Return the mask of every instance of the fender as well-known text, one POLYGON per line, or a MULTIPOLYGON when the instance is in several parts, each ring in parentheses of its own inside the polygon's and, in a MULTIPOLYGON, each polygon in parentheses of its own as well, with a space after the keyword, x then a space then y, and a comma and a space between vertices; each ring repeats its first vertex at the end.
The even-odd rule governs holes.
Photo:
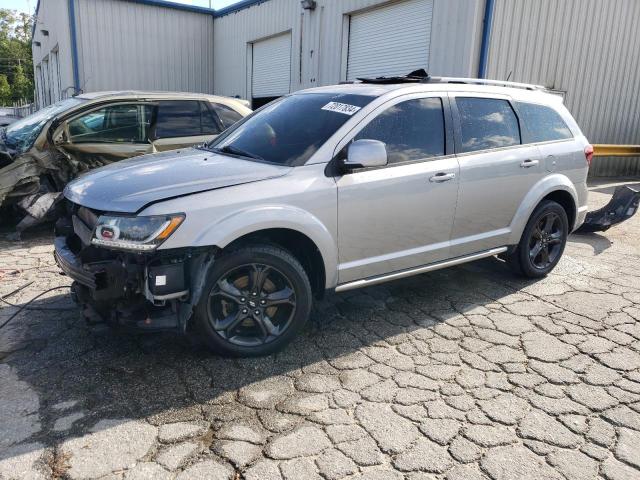
MULTIPOLYGON (((560 190, 568 192, 573 199, 574 205, 577 214, 578 200, 578 194, 573 184, 569 178, 562 174, 557 173, 549 175, 542 179, 533 186, 524 198, 514 216, 510 225, 511 234, 508 243, 516 246, 519 242, 525 227, 533 211, 543 198, 552 192, 560 190)), ((570 225, 568 229, 573 230, 574 225, 570 225)))
POLYGON ((289 205, 264 205, 236 211, 207 226, 194 240, 193 246, 209 246, 213 245, 223 248, 245 235, 268 229, 279 228, 293 230, 305 235, 315 243, 322 257, 326 275, 326 288, 334 288, 337 284, 337 246, 333 236, 324 224, 315 216, 309 212, 300 208, 289 205))

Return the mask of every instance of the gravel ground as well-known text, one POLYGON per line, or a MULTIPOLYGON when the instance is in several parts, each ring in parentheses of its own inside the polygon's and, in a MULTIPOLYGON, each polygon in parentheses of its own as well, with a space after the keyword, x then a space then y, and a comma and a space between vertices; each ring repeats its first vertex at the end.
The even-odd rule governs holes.
MULTIPOLYGON (((498 260, 489 260, 329 298, 317 307, 312 326, 282 354, 253 360, 219 358, 171 334, 134 336, 85 325, 63 290, 52 291, 30 304, 42 310, 23 310, 0 334, 0 478, 203 479, 265 480, 278 479, 410 479, 639 479, 640 471, 640 217, 602 234, 572 236, 560 265, 547 279, 533 282, 515 279, 498 260)), ((46 289, 69 284, 53 263, 51 237, 42 232, 15 244, 0 240, 0 296, 28 282, 34 283, 7 300, 19 306, 46 289)), ((595 207, 607 202, 611 184, 593 185, 591 203, 595 207)), ((0 312, 0 324, 17 310, 5 304, 0 312)))

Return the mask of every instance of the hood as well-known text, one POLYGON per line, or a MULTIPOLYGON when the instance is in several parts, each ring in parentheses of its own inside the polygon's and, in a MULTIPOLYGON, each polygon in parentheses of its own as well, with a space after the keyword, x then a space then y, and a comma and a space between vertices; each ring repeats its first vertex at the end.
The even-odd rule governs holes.
POLYGON ((152 203, 163 200, 225 187, 272 178, 284 175, 290 171, 291 167, 268 164, 218 154, 204 150, 190 148, 188 149, 138 157, 118 162, 90 171, 68 184, 64 192, 65 197, 75 203, 93 209, 112 212, 133 213, 152 203))

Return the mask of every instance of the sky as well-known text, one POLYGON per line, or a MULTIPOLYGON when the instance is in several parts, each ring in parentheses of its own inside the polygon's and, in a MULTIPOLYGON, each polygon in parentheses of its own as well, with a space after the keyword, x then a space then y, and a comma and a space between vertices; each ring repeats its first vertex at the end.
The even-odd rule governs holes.
MULTIPOLYGON (((29 13, 33 13, 38 0, 0 0, 0 8, 6 8, 29 13)), ((237 2, 240 0, 172 0, 177 3, 181 3, 198 6, 209 7, 210 2, 213 9, 218 9, 237 2)))

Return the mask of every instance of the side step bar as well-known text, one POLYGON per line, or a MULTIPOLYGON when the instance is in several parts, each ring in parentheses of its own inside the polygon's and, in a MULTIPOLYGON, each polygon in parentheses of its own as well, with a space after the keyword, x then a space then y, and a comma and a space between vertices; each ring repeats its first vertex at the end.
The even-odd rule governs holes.
POLYGON ((355 289, 374 285, 411 276, 465 263, 500 254, 506 252, 508 247, 500 247, 481 252, 423 266, 382 275, 354 281, 339 285, 335 289, 336 292, 342 292, 355 289))

